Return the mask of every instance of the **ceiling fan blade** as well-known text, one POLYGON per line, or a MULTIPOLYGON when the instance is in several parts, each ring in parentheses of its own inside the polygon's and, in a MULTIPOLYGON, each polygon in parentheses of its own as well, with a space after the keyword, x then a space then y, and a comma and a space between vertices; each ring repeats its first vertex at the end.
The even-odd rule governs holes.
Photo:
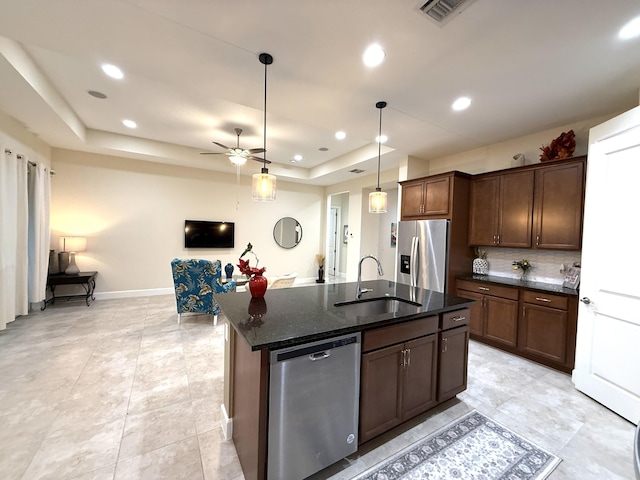
POLYGON ((252 149, 245 150, 250 154, 253 154, 266 152, 267 151, 263 148, 254 148, 252 149))
POLYGON ((266 159, 261 158, 250 155, 250 156, 246 157, 249 159, 254 160, 261 163, 271 164, 272 162, 266 159))
POLYGON ((229 147, 223 144, 222 144, 214 141, 211 143, 215 143, 214 144, 219 146, 227 150, 231 150, 231 147, 229 147))
POLYGON ((200 152, 201 155, 226 155, 226 152, 222 153, 218 152, 200 152))

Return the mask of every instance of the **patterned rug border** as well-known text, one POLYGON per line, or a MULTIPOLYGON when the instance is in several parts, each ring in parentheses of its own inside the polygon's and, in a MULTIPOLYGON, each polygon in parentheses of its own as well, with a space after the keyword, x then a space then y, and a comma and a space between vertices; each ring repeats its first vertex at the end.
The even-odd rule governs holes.
MULTIPOLYGON (((507 432, 519 441, 532 446, 550 457, 548 461, 543 469, 535 472, 532 476, 524 477, 530 480, 545 480, 554 470, 561 463, 562 459, 553 453, 520 435, 488 416, 475 410, 470 411, 437 430, 420 439, 354 477, 351 480, 374 480, 383 479, 388 480, 401 479, 410 472, 406 472, 399 474, 402 476, 388 476, 385 474, 379 477, 374 474, 418 447, 430 441, 444 432, 449 430, 456 425, 463 422, 470 417, 474 415, 479 416, 484 420, 483 424, 487 422, 492 423, 507 432)), ((429 456, 430 459, 461 439, 458 438, 443 446, 436 452, 429 456)), ((482 477, 491 480, 497 480, 511 478, 516 478, 510 476, 509 472, 505 472, 504 474, 496 478, 482 477)), ((421 460, 418 465, 422 465, 425 460, 421 460)))

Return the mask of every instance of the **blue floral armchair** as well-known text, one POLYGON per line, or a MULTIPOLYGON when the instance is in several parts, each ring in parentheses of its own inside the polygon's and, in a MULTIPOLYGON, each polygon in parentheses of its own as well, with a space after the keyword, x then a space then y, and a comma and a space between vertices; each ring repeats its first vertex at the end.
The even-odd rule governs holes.
POLYGON ((176 258, 171 261, 172 272, 175 290, 178 319, 179 324, 181 320, 181 313, 198 313, 214 315, 214 325, 216 325, 220 308, 213 298, 213 293, 224 293, 235 290, 236 285, 233 280, 225 284, 220 283, 221 275, 221 260, 214 261, 199 259, 180 259, 176 258))

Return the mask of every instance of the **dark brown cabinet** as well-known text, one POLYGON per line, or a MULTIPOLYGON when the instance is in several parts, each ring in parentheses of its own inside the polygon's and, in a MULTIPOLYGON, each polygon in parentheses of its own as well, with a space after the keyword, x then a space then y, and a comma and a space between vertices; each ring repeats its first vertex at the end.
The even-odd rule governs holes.
POLYGON ((572 352, 572 347, 568 342, 568 336, 572 330, 569 325, 568 297, 545 294, 526 290, 523 294, 523 303, 518 345, 519 349, 534 356, 562 364, 567 364, 568 352, 572 352))
POLYGON ((439 334, 438 381, 438 403, 442 402, 465 390, 467 385, 467 374, 468 354, 470 309, 442 314, 442 330, 439 334))
POLYGON ((470 338, 527 358, 564 372, 570 373, 574 366, 577 323, 578 297, 573 295, 559 295, 523 288, 502 286, 489 282, 458 279, 457 284, 456 295, 477 301, 470 309, 470 338))
POLYGON ((562 160, 474 176, 470 186, 469 227, 469 245, 566 250, 580 250, 581 239, 586 157, 577 157, 576 159, 562 160))
POLYGON ((450 220, 449 227, 449 253, 446 286, 447 293, 453 294, 455 290, 455 277, 467 273, 473 259, 473 249, 469 247, 469 218, 468 214, 469 206, 469 194, 470 174, 454 171, 432 176, 400 182, 401 186, 401 220, 444 219, 450 220))
POLYGON ((361 371, 360 421, 359 442, 363 443, 436 405, 437 401, 437 341, 438 317, 429 317, 423 319, 394 326, 384 327, 365 332, 363 336, 361 371))
POLYGON ((449 175, 443 176, 429 177, 402 183, 402 205, 401 207, 402 215, 405 219, 432 216, 447 216, 450 212, 450 200, 452 183, 449 175))
POLYGON ((531 239, 534 181, 534 171, 520 171, 514 173, 482 177, 472 180, 470 188, 470 212, 469 245, 516 247, 526 248, 531 246, 531 239))
POLYGON ((535 185, 534 231, 535 247, 541 249, 576 250, 581 248, 585 178, 585 160, 579 160, 572 162, 547 167, 536 170, 535 185))
POLYGON ((518 304, 519 292, 517 288, 513 288, 463 280, 458 280, 457 285, 456 295, 466 298, 476 300, 476 304, 471 308, 470 313, 471 318, 470 322, 472 338, 480 338, 488 340, 494 343, 515 347, 517 343, 518 321, 518 304))

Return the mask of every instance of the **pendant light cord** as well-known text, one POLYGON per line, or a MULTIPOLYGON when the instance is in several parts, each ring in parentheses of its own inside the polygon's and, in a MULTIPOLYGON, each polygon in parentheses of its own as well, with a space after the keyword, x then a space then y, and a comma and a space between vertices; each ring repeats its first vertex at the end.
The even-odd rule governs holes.
POLYGON ((263 130, 263 147, 265 151, 263 154, 263 169, 266 169, 266 137, 267 139, 266 133, 267 129, 266 125, 267 109, 267 64, 265 61, 264 66, 265 69, 264 74, 264 107, 263 130))
POLYGON ((377 180, 377 184, 376 191, 381 191, 380 184, 380 177, 381 155, 381 148, 382 136, 381 132, 382 120, 382 109, 386 107, 387 103, 385 101, 381 101, 376 103, 376 108, 380 109, 379 120, 379 124, 378 147, 378 163, 377 180))

